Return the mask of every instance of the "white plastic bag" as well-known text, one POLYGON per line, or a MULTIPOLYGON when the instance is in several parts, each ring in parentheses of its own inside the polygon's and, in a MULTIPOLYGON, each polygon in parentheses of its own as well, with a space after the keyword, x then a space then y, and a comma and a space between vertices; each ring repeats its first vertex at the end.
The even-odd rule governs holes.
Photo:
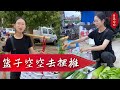
POLYGON ((71 54, 73 54, 84 58, 89 60, 93 60, 92 55, 92 53, 90 52, 82 52, 81 54, 80 49, 78 46, 77 48, 73 49, 71 54))
POLYGON ((41 79, 43 76, 43 74, 39 72, 40 73, 36 72, 21 72, 20 80, 21 79, 41 79))

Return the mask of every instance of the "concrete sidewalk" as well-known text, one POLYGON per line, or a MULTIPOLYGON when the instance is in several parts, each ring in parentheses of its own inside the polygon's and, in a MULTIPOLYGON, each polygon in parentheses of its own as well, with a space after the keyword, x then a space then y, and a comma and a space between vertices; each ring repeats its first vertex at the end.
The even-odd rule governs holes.
POLYGON ((112 46, 113 44, 113 49, 115 53, 116 57, 116 62, 114 63, 115 67, 119 67, 120 69, 120 38, 116 39, 114 42, 113 40, 112 46))

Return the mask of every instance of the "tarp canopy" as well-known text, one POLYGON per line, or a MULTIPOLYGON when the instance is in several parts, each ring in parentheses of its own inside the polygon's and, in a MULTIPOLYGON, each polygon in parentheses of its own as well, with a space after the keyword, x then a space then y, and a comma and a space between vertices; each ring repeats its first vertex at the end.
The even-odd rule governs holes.
POLYGON ((93 11, 81 11, 81 22, 87 23, 88 22, 93 23, 94 19, 95 12, 93 11))

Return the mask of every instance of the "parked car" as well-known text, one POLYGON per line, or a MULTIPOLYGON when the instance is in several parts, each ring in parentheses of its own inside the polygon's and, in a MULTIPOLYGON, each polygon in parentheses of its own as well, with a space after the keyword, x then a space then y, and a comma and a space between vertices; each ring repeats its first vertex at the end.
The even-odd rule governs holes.
POLYGON ((8 33, 15 33, 15 29, 11 28, 4 28, 3 30, 7 31, 5 32, 8 33))
MULTIPOLYGON (((35 35, 46 36, 50 38, 48 39, 47 39, 46 43, 54 43, 52 44, 57 45, 57 36, 53 30, 52 28, 44 27, 40 27, 39 29, 35 30, 33 30, 33 34, 35 35)), ((36 38, 34 38, 34 43, 38 43, 42 42, 42 39, 36 38)))

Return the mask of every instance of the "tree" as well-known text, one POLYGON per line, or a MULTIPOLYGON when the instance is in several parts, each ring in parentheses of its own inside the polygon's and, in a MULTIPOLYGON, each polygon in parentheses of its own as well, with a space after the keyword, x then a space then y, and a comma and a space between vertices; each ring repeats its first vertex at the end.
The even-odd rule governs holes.
POLYGON ((32 33, 34 28, 38 27, 39 26, 52 26, 50 25, 54 24, 54 28, 55 32, 58 32, 60 27, 60 12, 58 11, 4 11, 2 12, 3 14, 2 18, 3 16, 5 20, 4 26, 7 27, 10 25, 15 23, 15 18, 18 17, 24 17, 26 21, 27 25, 27 29, 28 27, 31 34, 32 33))

